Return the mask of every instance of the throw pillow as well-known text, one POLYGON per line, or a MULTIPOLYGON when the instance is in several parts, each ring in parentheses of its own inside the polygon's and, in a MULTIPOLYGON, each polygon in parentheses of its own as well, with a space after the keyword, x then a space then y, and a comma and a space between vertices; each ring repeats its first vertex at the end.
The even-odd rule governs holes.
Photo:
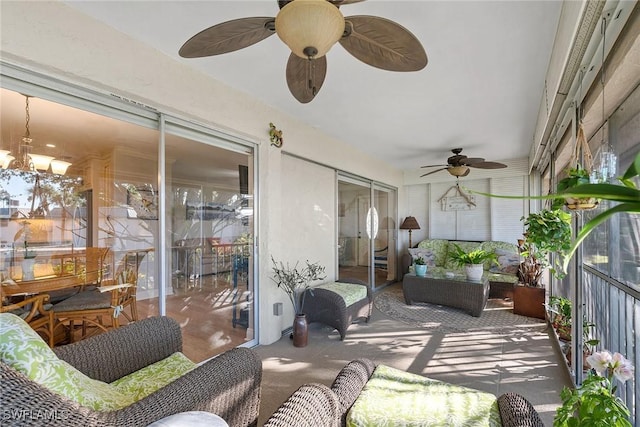
POLYGON ((496 249, 495 252, 499 266, 494 264, 491 266, 489 271, 495 273, 499 273, 516 274, 520 263, 520 259, 519 254, 509 251, 498 249, 496 249))
POLYGON ((89 378, 66 362, 59 359, 40 336, 21 318, 11 313, 0 313, 0 360, 42 386, 79 404, 100 411, 105 411, 119 409, 134 403, 132 397, 121 393, 114 387, 106 383, 89 378))
POLYGON ((422 258, 425 262, 428 267, 436 267, 436 258, 435 254, 431 249, 415 248, 410 248, 409 251, 412 257, 413 262, 418 258, 422 258))

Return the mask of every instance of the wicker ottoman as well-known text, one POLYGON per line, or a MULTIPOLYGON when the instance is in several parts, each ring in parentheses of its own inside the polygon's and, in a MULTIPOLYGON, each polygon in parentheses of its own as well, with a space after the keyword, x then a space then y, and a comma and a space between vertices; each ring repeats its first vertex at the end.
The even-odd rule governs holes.
POLYGON ((366 290, 366 296, 354 302, 347 305, 343 296, 331 290, 317 287, 311 288, 307 290, 305 296, 304 311, 306 315, 308 323, 318 322, 334 327, 340 334, 341 340, 344 340, 348 328, 355 319, 364 318, 368 323, 371 313, 373 300, 371 290, 365 282, 355 279, 345 279, 336 281, 338 283, 347 283, 357 286, 363 286, 366 290))

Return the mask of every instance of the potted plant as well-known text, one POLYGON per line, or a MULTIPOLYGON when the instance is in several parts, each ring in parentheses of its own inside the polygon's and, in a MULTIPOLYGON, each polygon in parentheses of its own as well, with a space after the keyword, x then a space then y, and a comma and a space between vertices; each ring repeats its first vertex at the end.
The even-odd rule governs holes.
POLYGON ((29 250, 28 243, 25 239, 24 244, 24 250, 23 259, 21 263, 22 273, 22 281, 30 280, 34 280, 34 273, 35 259, 37 255, 35 251, 29 250))
POLYGON ((417 257, 414 261, 414 268, 416 276, 424 277, 426 274, 427 268, 426 261, 421 257, 417 257))
MULTIPOLYGON (((579 164, 577 164, 575 168, 570 168, 567 173, 567 176, 559 181, 556 187, 558 193, 562 192, 568 189, 591 183, 591 177, 590 172, 579 164)), ((577 197, 567 196, 564 200, 564 205, 571 210, 586 210, 595 208, 600 200, 594 197, 577 197)), ((562 199, 555 199, 553 206, 555 208, 560 208, 562 203, 562 199)))
MULTIPOLYGON (((545 290, 542 282, 545 269, 550 266, 548 255, 553 252, 562 255, 568 251, 571 245, 571 215, 559 209, 545 209, 538 213, 531 213, 527 218, 523 218, 526 229, 523 239, 518 241, 518 249, 522 259, 518 269, 517 274, 520 286, 514 287, 514 313, 531 317, 545 319, 545 290)), ((551 268, 550 271, 557 277, 563 277, 563 270, 559 268, 551 268)))
POLYGON ((557 427, 580 426, 586 425, 601 426, 631 427, 630 412, 622 400, 615 393, 617 387, 614 383, 614 379, 623 383, 634 377, 634 366, 619 353, 610 354, 607 350, 593 354, 587 358, 587 362, 591 368, 587 377, 580 387, 572 389, 565 387, 561 393, 562 405, 557 410, 553 425, 557 427))
POLYGON ((466 253, 461 247, 456 244, 453 244, 453 250, 449 255, 450 259, 460 266, 464 266, 468 280, 478 281, 481 280, 484 269, 483 263, 488 260, 497 264, 497 259, 495 253, 486 251, 481 249, 477 249, 466 253))
POLYGON ((273 276, 271 279, 276 283, 278 287, 284 290, 291 302, 294 310, 295 318, 293 325, 293 342, 295 347, 304 347, 307 343, 308 330, 306 317, 303 311, 304 307, 304 298, 305 292, 310 286, 313 281, 325 279, 325 267, 317 263, 311 263, 307 260, 304 267, 299 268, 297 263, 291 268, 287 262, 286 267, 283 262, 277 263, 272 256, 273 270, 273 276))
POLYGON ((558 336, 562 340, 567 341, 571 341, 571 332, 572 304, 570 300, 564 297, 552 296, 549 299, 549 303, 547 307, 550 314, 550 321, 558 336))

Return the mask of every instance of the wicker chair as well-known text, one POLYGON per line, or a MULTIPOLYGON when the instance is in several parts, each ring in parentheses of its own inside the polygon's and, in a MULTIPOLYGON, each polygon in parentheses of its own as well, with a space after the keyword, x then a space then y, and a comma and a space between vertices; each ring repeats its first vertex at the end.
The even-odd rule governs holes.
POLYGON ((340 424, 340 418, 339 403, 337 397, 326 385, 320 384, 305 384, 296 390, 276 411, 266 422, 263 427, 338 427, 340 424))
MULTIPOLYGON (((0 404, 5 415, 2 425, 38 426, 45 425, 74 426, 144 426, 173 414, 190 411, 207 411, 219 415, 232 427, 256 426, 259 407, 262 369, 261 361, 255 352, 246 348, 237 348, 226 352, 206 362, 159 390, 123 409, 105 412, 99 412, 80 405, 48 390, 0 361, 0 380, 3 390, 0 396, 0 404), (46 418, 33 417, 29 414, 45 414, 46 418)), ((151 317, 79 342, 53 349, 59 358, 66 361, 85 374, 100 381, 111 382, 182 350, 182 340, 180 326, 175 320, 167 317, 151 317)))
POLYGON ((338 330, 341 340, 344 340, 348 328, 352 323, 354 319, 363 318, 368 322, 371 315, 373 299, 371 289, 365 282, 355 279, 342 279, 335 282, 350 283, 360 285, 366 287, 367 291, 367 296, 347 307, 342 297, 336 293, 329 290, 316 287, 306 290, 304 310, 308 323, 319 322, 333 327, 338 330))
POLYGON ((3 303, 0 307, 0 312, 10 312, 20 316, 37 332, 47 339, 48 346, 53 347, 55 343, 54 330, 54 323, 55 321, 52 310, 45 309, 45 304, 49 299, 49 295, 45 294, 41 294, 27 297, 20 301, 4 304, 4 297, 2 297, 3 303))
MULTIPOLYGON (((362 389, 375 369, 375 365, 371 360, 365 359, 359 359, 348 363, 339 373, 335 379, 331 387, 332 391, 336 394, 340 403, 341 412, 340 415, 342 426, 346 426, 346 417, 349 410, 359 395, 362 389)), ((515 393, 507 393, 497 397, 498 405, 503 427, 544 427, 539 415, 530 403, 523 397, 515 393)))

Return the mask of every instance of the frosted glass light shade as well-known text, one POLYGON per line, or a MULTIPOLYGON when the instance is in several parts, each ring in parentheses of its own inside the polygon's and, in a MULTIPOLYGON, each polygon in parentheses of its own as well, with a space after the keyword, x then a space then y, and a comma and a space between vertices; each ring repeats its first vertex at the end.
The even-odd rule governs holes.
POLYGON ((33 163, 36 170, 40 170, 45 171, 48 169, 51 162, 54 158, 55 157, 50 156, 34 154, 28 154, 31 159, 33 163))
POLYGON ((469 168, 466 166, 455 166, 447 169, 448 172, 453 176, 459 177, 464 175, 464 174, 468 172, 469 168))
POLYGON ((337 41, 342 37, 345 26, 344 17, 336 6, 325 0, 293 0, 280 10, 275 21, 276 32, 280 38, 291 50, 294 54, 307 60, 308 55, 304 53, 305 48, 312 47, 318 51, 312 58, 318 58, 324 56, 337 41))
POLYGON ((68 168, 72 163, 65 161, 59 160, 55 160, 55 159, 51 161, 51 170, 54 174, 63 175, 65 174, 68 168))

